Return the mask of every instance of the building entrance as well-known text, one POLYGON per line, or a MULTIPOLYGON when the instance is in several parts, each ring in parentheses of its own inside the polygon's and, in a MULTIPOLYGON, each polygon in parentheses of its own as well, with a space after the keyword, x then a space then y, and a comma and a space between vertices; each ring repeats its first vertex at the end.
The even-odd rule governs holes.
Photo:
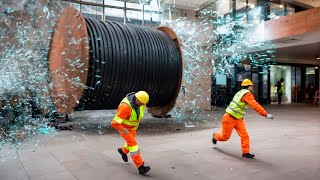
POLYGON ((292 90, 291 92, 292 86, 292 77, 291 66, 277 65, 270 65, 270 99, 271 103, 279 103, 279 98, 281 98, 281 103, 291 103, 292 101, 292 90))

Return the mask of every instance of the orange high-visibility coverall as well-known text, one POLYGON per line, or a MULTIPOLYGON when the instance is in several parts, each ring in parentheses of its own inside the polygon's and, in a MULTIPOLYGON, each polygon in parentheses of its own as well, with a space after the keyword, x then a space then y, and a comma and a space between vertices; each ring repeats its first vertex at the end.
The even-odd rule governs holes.
MULTIPOLYGON (((111 124, 112 127, 117 130, 126 142, 125 146, 123 147, 122 148, 123 153, 128 154, 129 152, 128 146, 129 147, 131 147, 137 145, 137 143, 135 139, 136 133, 135 127, 133 126, 128 125, 124 124, 120 124, 114 120, 113 120, 111 124)), ((125 103, 121 103, 118 108, 116 114, 116 115, 122 119, 129 119, 131 115, 131 109, 129 105, 125 103)), ((138 168, 145 163, 143 161, 139 150, 138 153, 135 154, 131 154, 131 157, 137 168, 138 168)))
MULTIPOLYGON (((250 143, 249 136, 247 132, 245 124, 242 118, 241 119, 237 119, 229 114, 230 113, 225 113, 222 120, 222 132, 220 133, 214 133, 214 138, 218 141, 226 141, 230 138, 233 128, 236 130, 241 139, 241 141, 242 153, 245 154, 250 152, 250 143)), ((267 112, 266 111, 255 99, 252 93, 248 92, 242 97, 241 101, 245 103, 246 103, 258 113, 263 116, 267 116, 267 112)))

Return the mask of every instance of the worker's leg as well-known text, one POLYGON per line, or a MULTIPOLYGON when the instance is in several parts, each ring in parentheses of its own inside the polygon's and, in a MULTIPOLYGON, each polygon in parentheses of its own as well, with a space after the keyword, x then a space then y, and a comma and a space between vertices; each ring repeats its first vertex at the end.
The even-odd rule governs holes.
POLYGON ((282 97, 282 93, 278 93, 278 104, 281 104, 282 97))
POLYGON ((141 156, 139 148, 135 139, 135 136, 136 132, 129 133, 131 132, 129 130, 125 131, 126 129, 124 130, 119 130, 120 135, 124 138, 128 147, 128 149, 130 153, 131 157, 137 168, 144 164, 144 163, 141 156))
MULTIPOLYGON (((126 142, 122 148, 121 148, 123 153, 128 154, 129 152, 129 148, 127 142, 126 142)), ((134 139, 136 135, 136 130, 132 130, 128 132, 130 132, 130 133, 133 137, 134 139)))
POLYGON ((245 154, 250 152, 250 143, 249 136, 246 129, 245 122, 244 123, 243 119, 239 119, 236 124, 235 127, 234 127, 241 139, 241 141, 242 153, 245 154))
POLYGON ((236 123, 236 120, 233 118, 227 113, 225 113, 222 120, 222 129, 221 133, 214 133, 214 139, 220 141, 227 141, 230 137, 233 129, 236 123))

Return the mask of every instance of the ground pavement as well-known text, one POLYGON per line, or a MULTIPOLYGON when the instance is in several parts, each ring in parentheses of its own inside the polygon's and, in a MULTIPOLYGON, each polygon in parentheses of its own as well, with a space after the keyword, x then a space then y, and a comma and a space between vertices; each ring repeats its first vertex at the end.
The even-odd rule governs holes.
POLYGON ((0 173, 0 180, 28 179, 33 180, 43 179, 62 180, 116 180, 129 179, 190 180, 198 179, 204 180, 208 179, 241 180, 317 180, 320 176, 320 107, 303 104, 293 104, 291 105, 269 105, 265 107, 274 117, 273 121, 260 116, 250 109, 245 119, 251 142, 251 152, 256 155, 256 159, 246 159, 241 157, 240 139, 234 130, 229 142, 219 142, 215 145, 211 144, 212 132, 220 130, 223 109, 215 108, 211 111, 199 112, 196 118, 177 121, 170 119, 159 119, 148 116, 142 121, 137 134, 138 145, 140 146, 143 159, 152 168, 146 176, 140 175, 129 157, 129 163, 123 162, 116 149, 123 145, 123 141, 115 130, 107 127, 115 111, 97 111, 75 112, 70 118, 76 123, 74 131, 61 131, 39 137, 35 140, 23 143, 15 148, 3 145, 1 152, 0 173))

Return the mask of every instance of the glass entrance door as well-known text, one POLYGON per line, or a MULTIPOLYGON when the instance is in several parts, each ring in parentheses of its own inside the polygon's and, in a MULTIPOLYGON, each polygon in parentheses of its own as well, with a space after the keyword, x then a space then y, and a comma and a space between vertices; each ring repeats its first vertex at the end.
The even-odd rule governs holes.
POLYGON ((290 103, 292 102, 292 98, 291 93, 292 95, 291 88, 292 90, 291 77, 291 68, 290 66, 276 65, 270 65, 270 95, 271 103, 279 103, 279 96, 278 98, 279 93, 283 92, 281 98, 281 103, 290 103), (277 84, 281 83, 281 79, 283 79, 282 86, 278 86, 283 88, 281 89, 283 90, 277 90, 280 88, 277 88, 277 84))

